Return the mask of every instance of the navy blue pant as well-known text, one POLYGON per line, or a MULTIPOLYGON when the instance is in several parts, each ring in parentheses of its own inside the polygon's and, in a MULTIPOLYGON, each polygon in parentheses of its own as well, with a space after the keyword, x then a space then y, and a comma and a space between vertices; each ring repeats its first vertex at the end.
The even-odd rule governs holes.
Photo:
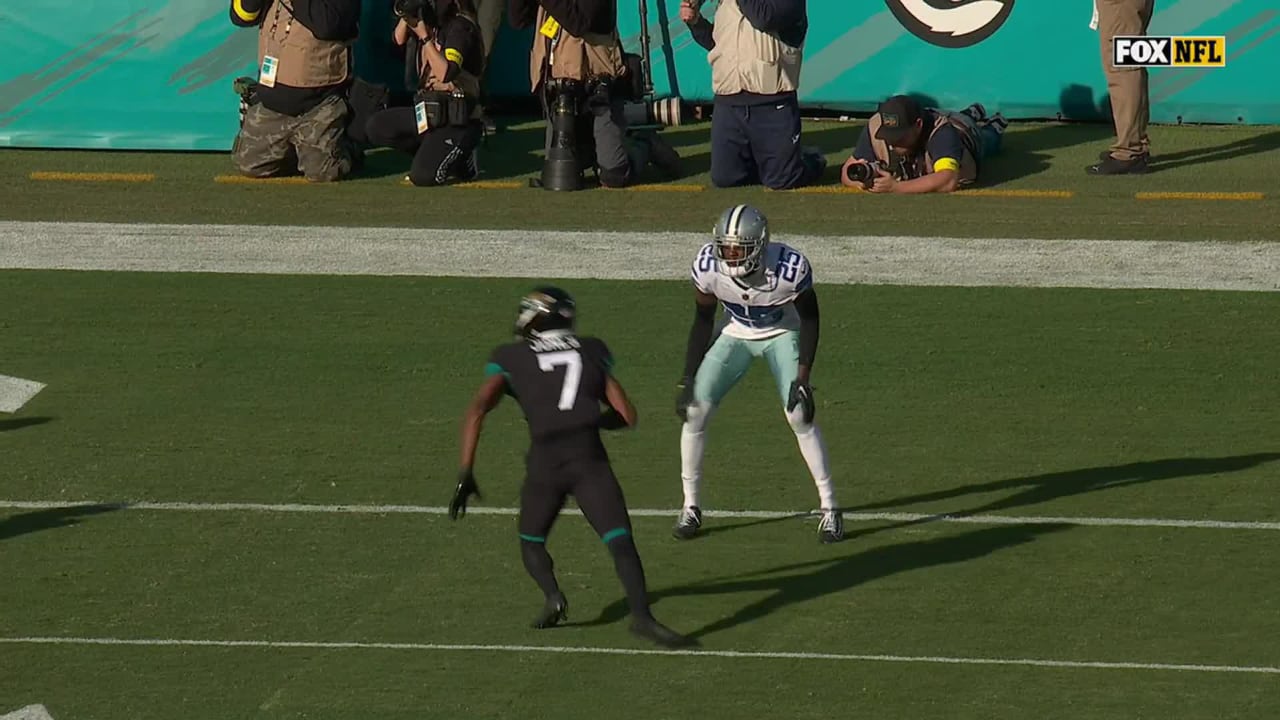
POLYGON ((714 185, 721 188, 760 184, 775 190, 789 189, 805 185, 815 180, 821 169, 803 161, 800 144, 801 118, 797 99, 793 98, 755 105, 736 105, 724 98, 716 98, 713 112, 711 134, 711 180, 714 185))

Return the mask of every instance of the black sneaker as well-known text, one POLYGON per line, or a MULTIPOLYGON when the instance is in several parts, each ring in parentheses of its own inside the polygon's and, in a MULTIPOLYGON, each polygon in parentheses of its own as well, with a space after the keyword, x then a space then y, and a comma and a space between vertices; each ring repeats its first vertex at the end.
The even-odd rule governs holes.
POLYGON ((1002 134, 1007 130, 1008 124, 1008 120, 999 112, 989 118, 986 124, 994 129, 999 133, 1002 134))
POLYGON ((629 628, 633 634, 667 648, 695 647, 699 645, 697 640, 682 635, 666 627, 653 618, 635 618, 629 628))
POLYGON ((702 523, 702 514, 699 507, 691 506, 682 510, 677 523, 673 530, 673 536, 678 539, 686 540, 694 537, 700 528, 702 523))
POLYGON ((532 623, 532 627, 538 629, 544 629, 553 627, 567 619, 567 600, 561 592, 547 598, 543 609, 532 623))
POLYGON ((478 150, 473 150, 464 157, 457 160, 452 167, 451 172, 458 181, 466 182, 474 180, 479 176, 480 172, 478 162, 478 150))
POLYGON ((961 112, 964 114, 968 115, 977 122, 981 122, 986 119, 987 116, 985 106, 980 103, 974 103, 961 112))
POLYGON ((1148 172, 1147 156, 1140 155, 1128 160, 1122 160, 1108 154, 1100 162, 1086 168, 1086 172, 1091 175, 1108 175, 1141 174, 1148 172))

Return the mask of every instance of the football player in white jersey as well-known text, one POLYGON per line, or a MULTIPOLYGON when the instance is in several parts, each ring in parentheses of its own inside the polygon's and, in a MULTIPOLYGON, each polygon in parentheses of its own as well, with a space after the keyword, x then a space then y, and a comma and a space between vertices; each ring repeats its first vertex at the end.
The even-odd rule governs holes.
POLYGON ((776 382, 787 421, 792 428, 818 492, 822 514, 818 529, 821 542, 830 543, 843 539, 843 519, 837 507, 822 433, 814 422, 815 406, 809 380, 819 338, 819 308, 810 265, 805 255, 783 243, 771 242, 766 218, 754 207, 739 205, 724 211, 713 230, 713 241, 701 247, 692 265, 696 313, 689 337, 685 368, 677 401, 677 413, 682 420, 681 456, 684 503, 673 533, 679 539, 694 538, 702 524, 700 493, 706 426, 712 414, 756 358, 765 358, 776 382), (717 302, 726 310, 718 336, 712 344, 717 302))

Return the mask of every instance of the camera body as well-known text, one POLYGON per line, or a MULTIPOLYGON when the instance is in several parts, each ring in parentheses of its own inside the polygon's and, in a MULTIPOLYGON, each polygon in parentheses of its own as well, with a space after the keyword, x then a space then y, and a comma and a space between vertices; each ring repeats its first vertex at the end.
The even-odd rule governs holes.
POLYGON ((414 24, 419 20, 429 27, 439 27, 439 20, 435 0, 394 0, 393 11, 397 17, 414 24))
POLYGON ((918 176, 914 164, 909 156, 892 156, 897 165, 887 165, 878 161, 874 161, 866 163, 852 163, 845 171, 845 176, 850 182, 859 183, 869 187, 878 176, 879 171, 887 172, 900 181, 910 180, 918 176))

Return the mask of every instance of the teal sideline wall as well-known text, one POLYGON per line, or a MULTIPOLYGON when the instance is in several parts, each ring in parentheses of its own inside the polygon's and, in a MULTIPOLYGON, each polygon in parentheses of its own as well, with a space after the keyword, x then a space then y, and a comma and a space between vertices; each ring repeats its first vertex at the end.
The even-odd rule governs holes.
MULTIPOLYGON (((66 148, 229 150, 237 126, 237 101, 231 90, 232 79, 255 70, 255 32, 230 25, 227 0, 41 0, 0 6, 0 33, 6 52, 0 71, 0 146, 66 148)), ((958 7, 967 18, 992 13, 1006 19, 989 38, 964 48, 947 48, 924 41, 897 18, 905 6, 924 14, 955 0, 811 0, 801 96, 806 107, 858 112, 870 110, 879 99, 896 92, 914 92, 954 108, 979 100, 1012 118, 1052 117, 1100 119, 1106 96, 1096 33, 1088 27, 1093 5, 1087 0, 970 0, 958 7)), ((1151 33, 1227 35, 1227 68, 1152 70, 1151 94, 1155 122, 1280 124, 1280 5, 1274 0, 1157 0, 1151 33)), ((650 0, 648 6, 656 91, 700 102, 712 98, 706 57, 676 17, 677 0, 650 0)), ((402 70, 390 58, 390 0, 365 0, 356 71, 366 78, 396 85, 402 70)), ((513 96, 527 93, 527 50, 532 34, 503 27, 488 78, 494 95, 513 96)), ((639 4, 621 0, 620 27, 628 50, 639 51, 639 4)), ((713 14, 716 0, 708 1, 703 13, 713 14)))

